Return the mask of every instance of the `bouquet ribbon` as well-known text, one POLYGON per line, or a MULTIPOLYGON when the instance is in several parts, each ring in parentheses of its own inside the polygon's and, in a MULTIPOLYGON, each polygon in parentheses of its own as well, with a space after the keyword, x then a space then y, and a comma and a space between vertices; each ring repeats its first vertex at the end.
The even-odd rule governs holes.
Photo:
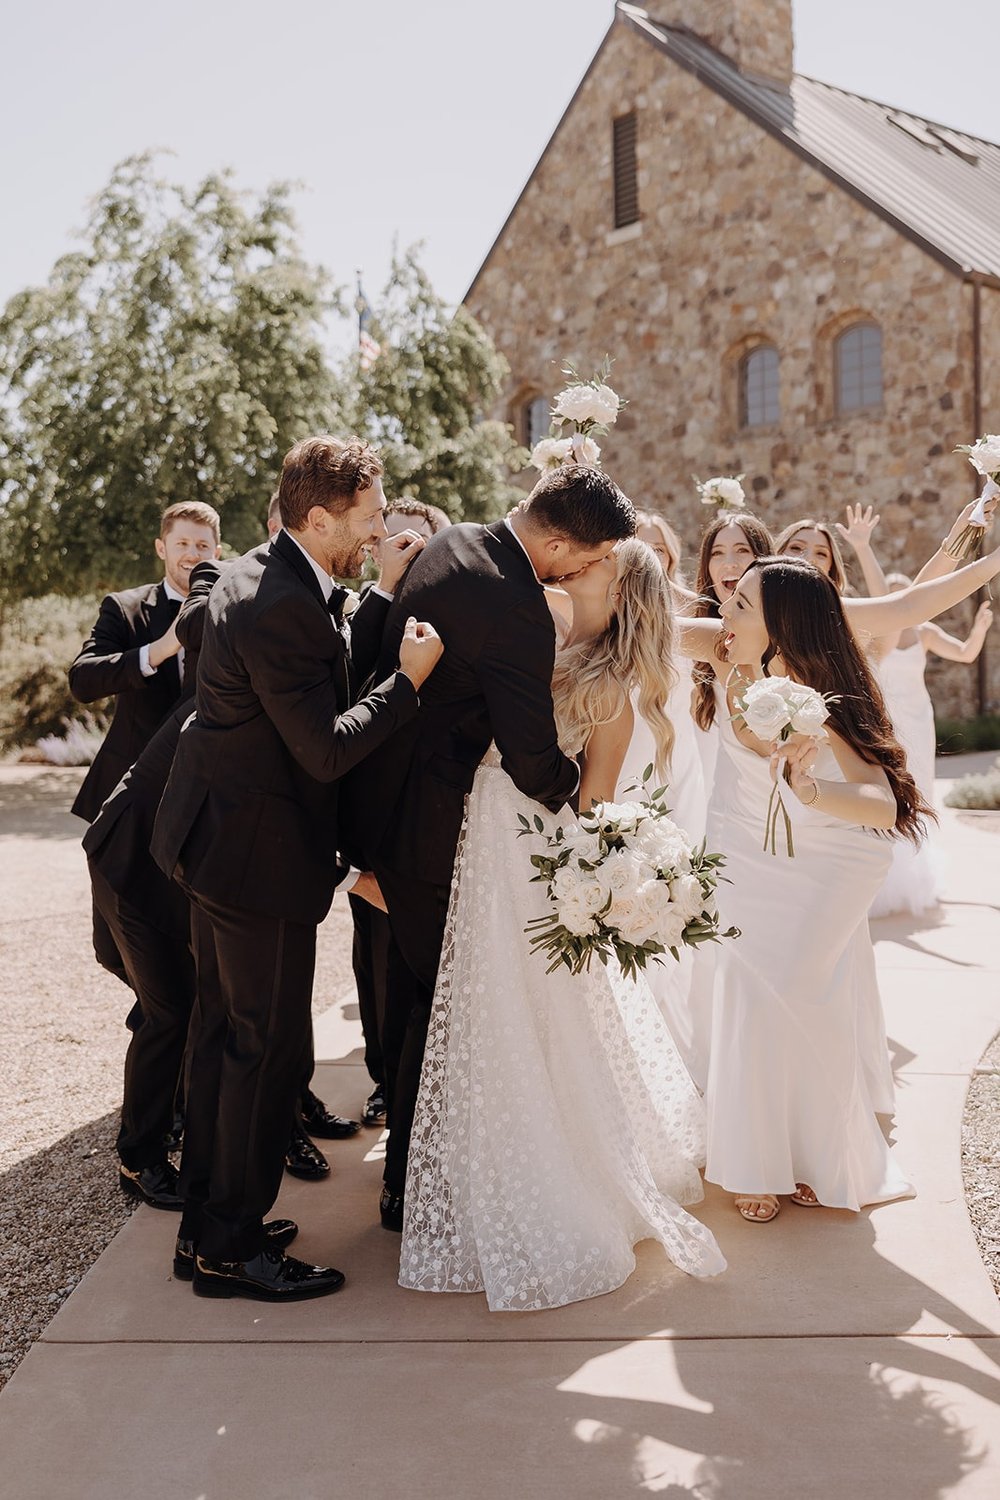
POLYGON ((993 480, 988 478, 978 499, 975 508, 969 518, 968 525, 985 528, 990 522, 985 509, 988 502, 1000 494, 1000 487, 993 480))

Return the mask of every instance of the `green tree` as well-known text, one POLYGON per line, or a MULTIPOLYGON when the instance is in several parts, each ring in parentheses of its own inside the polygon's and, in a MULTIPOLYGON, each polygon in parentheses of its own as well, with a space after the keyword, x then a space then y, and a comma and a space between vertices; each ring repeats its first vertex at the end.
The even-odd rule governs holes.
POLYGON ((135 583, 150 570, 150 545, 163 506, 183 500, 204 499, 220 510, 226 539, 240 551, 262 539, 262 511, 288 446, 307 432, 341 426, 337 385, 323 352, 324 320, 339 303, 322 271, 306 264, 299 253, 288 184, 274 184, 256 199, 236 191, 229 174, 211 175, 192 192, 158 178, 153 158, 144 154, 121 163, 93 206, 81 249, 58 261, 46 285, 16 294, 0 315, 0 599, 111 588, 135 583))
POLYGON ((451 311, 435 292, 412 249, 394 259, 386 287, 373 308, 372 331, 382 351, 367 370, 359 369, 357 357, 352 355, 342 373, 349 425, 378 446, 386 466, 386 489, 391 498, 406 494, 443 509, 454 520, 486 521, 504 514, 524 493, 511 484, 511 475, 527 463, 527 452, 517 445, 509 425, 484 416, 497 402, 510 370, 488 335, 464 307, 451 311))

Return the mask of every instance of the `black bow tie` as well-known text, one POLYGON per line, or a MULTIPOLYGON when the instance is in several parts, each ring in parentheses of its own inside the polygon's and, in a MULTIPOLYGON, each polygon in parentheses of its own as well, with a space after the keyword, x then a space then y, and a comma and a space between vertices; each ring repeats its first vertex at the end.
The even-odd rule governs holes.
POLYGON ((344 611, 348 590, 335 586, 327 603, 327 607, 338 628, 342 625, 344 611))

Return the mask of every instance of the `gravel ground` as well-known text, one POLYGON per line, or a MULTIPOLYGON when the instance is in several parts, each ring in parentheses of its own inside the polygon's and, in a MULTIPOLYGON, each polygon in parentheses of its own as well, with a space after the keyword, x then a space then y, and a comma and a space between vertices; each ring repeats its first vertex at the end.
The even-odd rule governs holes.
MULTIPOLYGON (((118 1186, 114 1147, 130 991, 98 967, 91 950, 89 883, 80 841, 83 824, 68 811, 84 772, 77 769, 0 765, 0 1036, 0 1382, 2 1386, 66 1297, 104 1249, 131 1211, 118 1186)), ((320 932, 316 985, 317 1011, 340 999, 350 987, 351 920, 346 902, 338 903, 320 932)))
POLYGON ((966 1200, 981 1256, 996 1292, 1000 1297, 1000 1034, 983 1057, 970 1085, 963 1124, 962 1161, 966 1200))
MULTIPOLYGON (((129 994, 99 967, 91 956, 89 886, 79 841, 82 825, 68 811, 83 771, 22 766, 0 766, 0 932, 5 960, 0 971, 0 1341, 0 1386, 5 1382, 66 1297, 116 1233, 131 1209, 118 1188, 114 1150, 129 994)), ((984 1058, 970 1088, 963 1135, 963 1166, 968 1204, 982 1257, 1000 1295, 1000 1036, 984 1058)), ((350 916, 345 904, 338 904, 320 933, 316 988, 317 1010, 341 998, 350 986, 350 916)))

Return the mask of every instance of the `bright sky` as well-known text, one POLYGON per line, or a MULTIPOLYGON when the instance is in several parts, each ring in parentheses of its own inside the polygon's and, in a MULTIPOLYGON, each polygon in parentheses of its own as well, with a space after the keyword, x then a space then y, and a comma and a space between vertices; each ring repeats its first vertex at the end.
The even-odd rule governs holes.
MULTIPOLYGON (((306 254, 348 284, 360 266, 370 295, 385 276, 392 242, 426 241, 425 263, 441 295, 460 299, 610 23, 613 0, 281 0, 176 0, 158 6, 116 0, 35 0, 6 9, 0 114, 0 157, 6 212, 0 243, 0 303, 25 284, 43 280, 117 160, 148 147, 170 147, 176 158, 163 166, 188 183, 227 164, 252 188, 279 177, 304 183, 297 201, 306 254)), ((998 56, 1000 3, 986 0, 795 0, 796 68, 803 72, 995 140, 1000 134, 996 69, 976 62, 998 56)), ((652 0, 649 13, 669 20, 671 0, 652 0)))

